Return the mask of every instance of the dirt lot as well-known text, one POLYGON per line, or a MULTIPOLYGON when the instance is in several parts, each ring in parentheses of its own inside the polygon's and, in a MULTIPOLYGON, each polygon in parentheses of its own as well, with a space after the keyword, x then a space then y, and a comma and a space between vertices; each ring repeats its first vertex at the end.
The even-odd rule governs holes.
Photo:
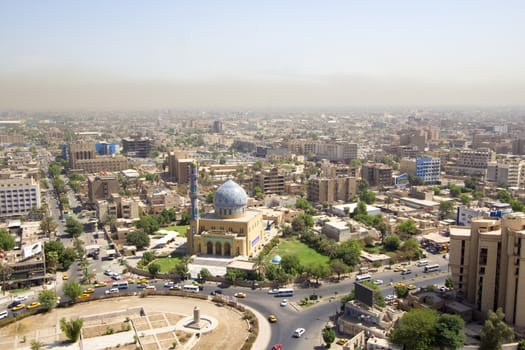
MULTIPOLYGON (((57 327, 59 319, 63 317, 67 319, 82 316, 88 316, 107 313, 113 311, 123 310, 130 308, 143 307, 147 315, 151 315, 149 330, 174 324, 183 317, 192 316, 194 307, 199 307, 201 317, 209 316, 218 321, 217 328, 208 334, 202 335, 193 348, 198 350, 219 349, 239 349, 248 335, 246 320, 242 320, 242 315, 237 311, 225 306, 218 306, 211 302, 188 298, 156 296, 149 296, 145 298, 133 297, 127 297, 82 303, 69 308, 56 309, 48 313, 29 317, 0 329, 0 349, 5 350, 28 347, 32 340, 37 339, 45 344, 52 344, 64 339, 62 332, 57 327), (25 336, 25 343, 20 342, 25 336)), ((100 345, 100 349, 106 348, 102 339, 100 345)), ((165 338, 158 340, 164 343, 165 338)))

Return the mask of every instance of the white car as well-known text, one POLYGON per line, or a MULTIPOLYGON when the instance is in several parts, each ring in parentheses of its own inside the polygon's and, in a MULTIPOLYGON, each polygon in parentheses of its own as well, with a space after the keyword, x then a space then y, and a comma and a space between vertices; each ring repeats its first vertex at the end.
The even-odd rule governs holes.
POLYGON ((112 271, 108 269, 109 270, 105 270, 104 273, 104 274, 108 276, 112 276, 113 274, 113 272, 112 271))
POLYGON ((390 295, 388 295, 384 297, 384 300, 387 301, 391 301, 396 299, 396 296, 392 294, 390 295))
POLYGON ((294 337, 298 338, 300 337, 305 333, 305 329, 303 328, 298 328, 294 331, 293 336, 294 337))
POLYGON ((268 292, 268 294, 275 294, 279 292, 279 289, 270 289, 268 292))
POLYGON ((375 279, 373 283, 376 285, 381 285, 383 284, 383 280, 379 279, 375 279))
POLYGON ((280 304, 280 306, 284 306, 283 307, 288 305, 288 301, 287 299, 283 299, 280 304))
POLYGON ((24 301, 28 299, 28 296, 24 295, 18 295, 20 296, 15 296, 13 299, 13 301, 20 302, 24 301))
POLYGON ((170 288, 174 286, 176 284, 172 281, 167 281, 169 282, 165 282, 164 285, 165 288, 170 288))
POLYGON ((119 293, 119 289, 117 288, 111 288, 107 290, 106 289, 105 294, 112 294, 119 293))
POLYGON ((156 286, 154 285, 148 285, 144 288, 146 289, 151 290, 156 290, 156 286))

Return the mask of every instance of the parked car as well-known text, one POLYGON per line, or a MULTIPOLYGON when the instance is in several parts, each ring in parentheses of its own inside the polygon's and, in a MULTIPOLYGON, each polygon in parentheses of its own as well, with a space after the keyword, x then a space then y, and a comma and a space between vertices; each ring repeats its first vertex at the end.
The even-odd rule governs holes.
POLYGON ((298 328, 294 331, 293 336, 294 337, 298 338, 300 337, 305 333, 305 329, 303 328, 298 328))
POLYGON ((27 305, 27 309, 33 309, 38 307, 42 304, 39 302, 32 302, 31 304, 27 305))
POLYGON ((20 302, 24 301, 28 299, 28 296, 24 295, 18 295, 13 298, 13 301, 17 301, 20 302))

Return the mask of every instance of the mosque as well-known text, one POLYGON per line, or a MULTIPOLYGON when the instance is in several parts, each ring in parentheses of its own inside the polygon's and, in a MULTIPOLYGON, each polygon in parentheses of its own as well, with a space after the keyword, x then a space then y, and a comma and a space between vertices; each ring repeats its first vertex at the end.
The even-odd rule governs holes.
POLYGON ((227 257, 246 256, 253 256, 262 247, 265 232, 262 213, 247 209, 248 198, 244 189, 232 180, 228 180, 217 189, 214 196, 214 210, 199 217, 197 195, 197 168, 194 163, 191 172, 191 188, 190 197, 192 201, 192 215, 188 232, 188 249, 190 254, 202 254, 227 257))

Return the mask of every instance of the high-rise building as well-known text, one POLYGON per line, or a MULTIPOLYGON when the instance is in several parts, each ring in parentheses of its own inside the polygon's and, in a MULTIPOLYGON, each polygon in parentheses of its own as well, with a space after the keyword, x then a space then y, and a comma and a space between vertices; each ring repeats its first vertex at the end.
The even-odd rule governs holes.
POLYGON ((319 203, 331 203, 338 201, 348 202, 354 199, 357 193, 356 178, 349 176, 338 176, 340 177, 328 178, 313 178, 309 179, 307 187, 307 199, 312 202, 319 203))
POLYGON ((439 183, 440 179, 440 169, 441 161, 439 158, 427 157, 422 157, 415 159, 402 159, 400 163, 400 172, 410 174, 408 175, 416 176, 422 180, 424 184, 434 184, 439 183))
POLYGON ((446 170, 448 175, 469 176, 476 177, 485 179, 487 172, 488 163, 496 160, 496 156, 495 152, 487 148, 480 148, 475 150, 467 149, 461 150, 458 154, 456 164, 453 166, 448 166, 446 170))
POLYGON ((186 152, 176 151, 178 152, 170 152, 168 158, 168 176, 170 180, 182 185, 183 184, 189 184, 190 182, 191 166, 194 161, 193 159, 187 158, 188 156, 186 152))
POLYGON ((361 172, 361 176, 363 180, 366 180, 371 187, 379 187, 384 186, 384 187, 393 185, 392 168, 391 166, 381 163, 366 162, 362 165, 361 172))
POLYGON ((525 161, 518 157, 512 156, 504 159, 499 159, 495 162, 489 162, 487 166, 487 174, 485 180, 490 182, 494 182, 506 185, 512 187, 523 187, 525 184, 525 161))
POLYGON ((266 169, 259 172, 254 175, 254 186, 259 186, 264 194, 277 194, 279 195, 284 193, 284 175, 280 172, 278 168, 273 168, 271 169, 266 169))
POLYGON ((100 200, 105 200, 109 198, 113 193, 118 193, 120 186, 117 177, 113 175, 107 175, 105 176, 88 176, 88 197, 90 203, 95 203, 100 200))
POLYGON ((4 179, 0 180, 0 217, 9 217, 27 215, 32 208, 40 208, 41 203, 39 183, 32 178, 16 178, 14 179, 4 179))
POLYGON ((218 120, 215 120, 213 123, 213 132, 216 133, 222 133, 223 129, 223 125, 222 121, 218 120))
POLYGON ((153 148, 153 140, 147 137, 133 137, 131 138, 126 138, 122 139, 123 147, 123 151, 122 149, 123 154, 128 156, 144 158, 148 157, 153 148))
POLYGON ((525 219, 525 213, 518 212, 505 215, 500 219, 492 217, 480 217, 472 219, 470 228, 460 227, 452 227, 450 231, 450 260, 449 265, 454 287, 458 295, 463 297, 466 301, 475 306, 476 310, 484 313, 502 307, 507 322, 521 328, 525 327, 525 248, 525 219))

